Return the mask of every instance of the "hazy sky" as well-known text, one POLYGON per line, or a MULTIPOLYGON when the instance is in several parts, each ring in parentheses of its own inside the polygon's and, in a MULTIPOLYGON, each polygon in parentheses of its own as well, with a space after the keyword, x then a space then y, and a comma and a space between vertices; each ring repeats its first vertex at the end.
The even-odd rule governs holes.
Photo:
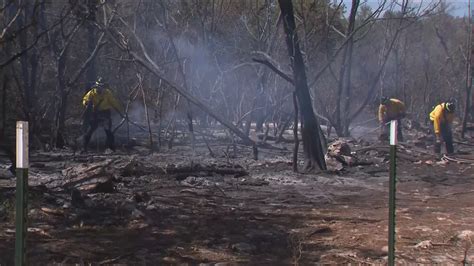
MULTIPOLYGON (((454 16, 467 16, 468 14, 468 1, 470 0, 445 0, 445 2, 449 4, 451 7, 450 13, 454 16)), ((427 5, 433 2, 438 2, 434 0, 410 0, 411 5, 427 5)), ((378 0, 361 0, 361 4, 363 3, 371 6, 372 7, 377 7, 380 1, 378 0)), ((349 10, 352 2, 351 0, 350 0, 343 0, 349 10)), ((474 0, 471 0, 471 9, 473 8, 474 4, 474 0)))
MULTIPOLYGON (((452 10, 453 15, 458 16, 467 16, 468 14, 468 0, 452 0, 448 2, 453 6, 453 12, 452 10)), ((471 0, 471 10, 473 7, 473 1, 471 0)))

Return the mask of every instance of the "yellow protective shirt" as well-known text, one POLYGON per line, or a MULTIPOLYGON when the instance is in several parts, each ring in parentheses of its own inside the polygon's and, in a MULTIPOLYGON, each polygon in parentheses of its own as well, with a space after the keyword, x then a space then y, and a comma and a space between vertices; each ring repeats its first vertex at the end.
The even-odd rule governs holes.
POLYGON ((121 107, 122 108, 120 104, 112 93, 109 89, 105 89, 102 94, 98 93, 96 88, 93 88, 88 92, 84 95, 82 104, 87 107, 88 102, 92 100, 94 110, 104 111, 105 110, 109 110, 113 108, 119 111, 121 111, 121 107))
POLYGON ((388 104, 380 104, 379 108, 378 117, 380 122, 388 121, 389 120, 396 119, 402 115, 405 114, 406 110, 405 104, 401 101, 397 99, 391 98, 393 99, 390 99, 388 104))
POLYGON ((430 114, 430 120, 433 121, 434 128, 435 134, 440 134, 441 130, 441 124, 446 123, 452 123, 454 119, 454 113, 447 112, 445 108, 445 103, 444 103, 437 105, 434 109, 430 114))

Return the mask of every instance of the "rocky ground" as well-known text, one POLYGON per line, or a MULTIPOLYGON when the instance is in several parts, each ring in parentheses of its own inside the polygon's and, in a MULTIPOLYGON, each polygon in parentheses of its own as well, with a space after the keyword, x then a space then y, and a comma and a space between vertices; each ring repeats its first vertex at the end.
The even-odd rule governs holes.
MULTIPOLYGON (((98 152, 77 156, 68 151, 52 152, 34 152, 31 157, 28 250, 27 257, 32 265, 61 263, 126 264, 257 264, 262 265, 332 263, 385 263, 387 259, 388 181, 388 145, 369 138, 352 140, 343 140, 332 146, 328 156, 331 171, 320 173, 293 173, 291 163, 291 144, 272 144, 273 148, 260 149, 259 161, 252 160, 251 150, 243 146, 226 144, 223 140, 211 141, 212 158, 206 144, 198 145, 194 153, 189 146, 180 145, 150 155, 146 149, 138 147, 129 152, 122 151, 109 155, 98 152)), ((474 263, 474 252, 471 248, 471 237, 474 233, 474 186, 472 160, 469 156, 474 149, 467 145, 459 145, 457 156, 438 161, 429 152, 429 137, 413 133, 399 148, 397 199, 397 263, 458 264, 465 260, 474 263)), ((0 265, 12 265, 14 261, 14 179, 8 179, 7 165, 3 159, 0 185, 0 265)))

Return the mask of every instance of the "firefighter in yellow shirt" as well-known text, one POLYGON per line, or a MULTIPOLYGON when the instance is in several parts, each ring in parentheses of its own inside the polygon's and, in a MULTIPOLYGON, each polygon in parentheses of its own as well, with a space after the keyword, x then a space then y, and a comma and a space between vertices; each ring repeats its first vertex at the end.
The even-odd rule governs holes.
POLYGON ((84 113, 84 125, 87 129, 84 138, 83 149, 86 151, 93 133, 100 126, 104 127, 107 139, 106 146, 115 152, 114 134, 113 136, 112 128, 111 109, 113 109, 123 116, 121 111, 122 107, 102 78, 98 78, 93 87, 84 95, 82 103, 86 109, 84 113))
POLYGON ((436 142, 434 147, 435 153, 440 154, 441 152, 441 145, 444 141, 446 146, 446 151, 449 155, 454 152, 451 126, 455 116, 455 111, 456 107, 453 101, 447 101, 449 102, 442 103, 436 106, 430 114, 430 119, 433 123, 434 130, 436 142))
POLYGON ((401 119, 406 116, 406 109, 405 104, 401 101, 397 99, 393 98, 383 97, 380 104, 378 114, 378 118, 380 123, 381 131, 380 140, 388 140, 389 125, 386 124, 393 120, 398 120, 398 126, 397 131, 399 141, 403 141, 402 127, 401 123, 401 119))

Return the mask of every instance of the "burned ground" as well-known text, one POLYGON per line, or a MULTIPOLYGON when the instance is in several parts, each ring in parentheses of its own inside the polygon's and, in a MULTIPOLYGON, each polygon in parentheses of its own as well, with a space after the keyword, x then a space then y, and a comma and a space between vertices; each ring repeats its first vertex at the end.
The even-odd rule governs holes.
MULTIPOLYGON (((206 146, 198 146, 194 153, 189 146, 176 146, 171 150, 163 150, 150 155, 146 149, 138 147, 127 153, 123 152, 107 155, 97 152, 85 155, 75 155, 70 152, 33 152, 30 175, 30 198, 28 248, 27 258, 32 264, 71 263, 177 264, 182 263, 281 264, 344 263, 385 263, 387 258, 387 217, 388 179, 387 144, 372 141, 345 140, 352 150, 350 156, 358 159, 338 171, 319 173, 293 173, 291 163, 291 144, 271 143, 273 148, 260 149, 260 160, 252 160, 251 149, 241 146, 227 147, 223 140, 215 140, 211 146, 216 157, 211 157, 206 146), (231 151, 237 149, 235 159, 231 151)), ((466 249, 468 261, 474 261, 474 254, 470 249, 471 230, 474 219, 472 167, 467 161, 450 162, 433 160, 427 149, 415 147, 412 140, 400 145, 399 152, 397 203, 397 262, 414 263, 461 263, 466 249)), ((12 265, 14 258, 14 179, 1 179, 0 265, 12 265)), ((460 147, 463 153, 471 153, 470 146, 460 147)), ((5 164, 2 175, 8 175, 5 164)))

